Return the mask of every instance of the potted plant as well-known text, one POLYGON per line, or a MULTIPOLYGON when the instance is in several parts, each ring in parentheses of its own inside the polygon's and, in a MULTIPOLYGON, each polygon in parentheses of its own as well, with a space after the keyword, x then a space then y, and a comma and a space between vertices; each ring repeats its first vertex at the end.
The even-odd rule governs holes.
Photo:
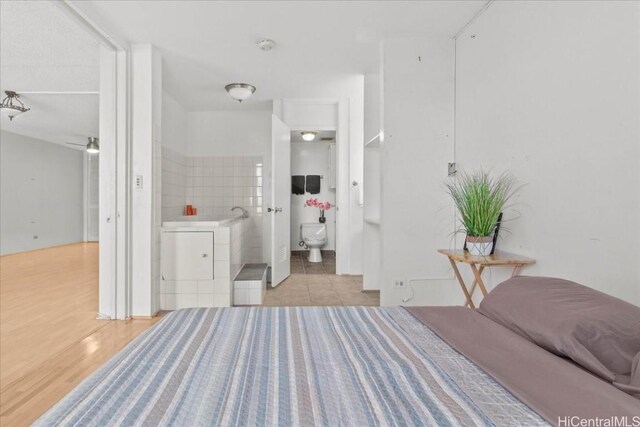
POLYGON ((490 173, 481 170, 470 174, 462 173, 445 184, 448 193, 452 198, 459 213, 462 230, 466 232, 466 241, 468 250, 472 255, 485 256, 491 254, 493 245, 493 234, 500 214, 505 208, 509 200, 515 192, 515 179, 507 172, 493 178, 490 173))
POLYGON ((326 220, 324 213, 332 208, 334 206, 329 202, 321 202, 316 198, 311 198, 306 200, 305 207, 309 206, 310 207, 315 207, 320 209, 320 213, 319 222, 325 224, 326 220))

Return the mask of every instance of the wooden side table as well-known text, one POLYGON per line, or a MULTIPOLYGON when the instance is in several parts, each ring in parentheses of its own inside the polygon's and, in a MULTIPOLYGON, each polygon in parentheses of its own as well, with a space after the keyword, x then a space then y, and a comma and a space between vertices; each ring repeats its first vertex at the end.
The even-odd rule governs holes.
POLYGON ((477 286, 485 297, 488 293, 486 287, 481 277, 485 267, 502 266, 513 266, 512 277, 517 276, 523 267, 535 263, 534 259, 528 258, 518 255, 502 251, 496 250, 493 255, 483 256, 475 256, 463 250, 453 250, 439 249, 438 252, 447 256, 451 264, 452 268, 465 296, 465 306, 475 308, 472 298, 477 286), (457 262, 464 263, 469 265, 474 275, 474 279, 471 288, 468 289, 463 279, 457 266, 457 262))

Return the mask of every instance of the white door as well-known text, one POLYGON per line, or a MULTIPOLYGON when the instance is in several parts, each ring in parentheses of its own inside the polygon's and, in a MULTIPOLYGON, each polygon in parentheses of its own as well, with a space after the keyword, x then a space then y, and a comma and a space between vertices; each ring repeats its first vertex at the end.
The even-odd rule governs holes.
POLYGON ((291 194, 290 157, 291 148, 290 143, 290 128, 276 117, 272 115, 272 152, 271 193, 271 200, 267 210, 267 215, 271 215, 271 278, 272 286, 276 286, 290 275, 290 214, 291 194))

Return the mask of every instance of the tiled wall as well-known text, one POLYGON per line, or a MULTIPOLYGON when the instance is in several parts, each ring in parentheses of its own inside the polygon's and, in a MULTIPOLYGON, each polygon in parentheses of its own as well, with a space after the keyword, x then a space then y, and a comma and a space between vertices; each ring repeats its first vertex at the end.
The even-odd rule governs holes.
POLYGON ((198 209, 198 216, 230 217, 240 212, 231 213, 231 208, 235 206, 243 207, 250 213, 250 220, 242 237, 242 260, 249 263, 263 262, 262 248, 263 244, 262 214, 263 210, 263 169, 262 156, 198 157, 187 157, 163 146, 162 165, 162 211, 163 221, 175 219, 182 215, 186 204, 191 204, 198 209))
POLYGON ((177 152, 166 147, 162 147, 162 217, 163 221, 175 219, 183 214, 184 208, 187 202, 186 193, 187 178, 189 171, 189 162, 187 157, 177 152))

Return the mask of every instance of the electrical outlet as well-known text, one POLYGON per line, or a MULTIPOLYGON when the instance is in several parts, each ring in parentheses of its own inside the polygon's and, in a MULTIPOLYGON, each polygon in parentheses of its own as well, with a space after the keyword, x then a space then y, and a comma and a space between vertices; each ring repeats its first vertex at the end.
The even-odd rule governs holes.
POLYGON ((406 284, 404 280, 400 279, 396 279, 395 281, 394 279, 393 286, 395 288, 405 288, 406 286, 406 284))

